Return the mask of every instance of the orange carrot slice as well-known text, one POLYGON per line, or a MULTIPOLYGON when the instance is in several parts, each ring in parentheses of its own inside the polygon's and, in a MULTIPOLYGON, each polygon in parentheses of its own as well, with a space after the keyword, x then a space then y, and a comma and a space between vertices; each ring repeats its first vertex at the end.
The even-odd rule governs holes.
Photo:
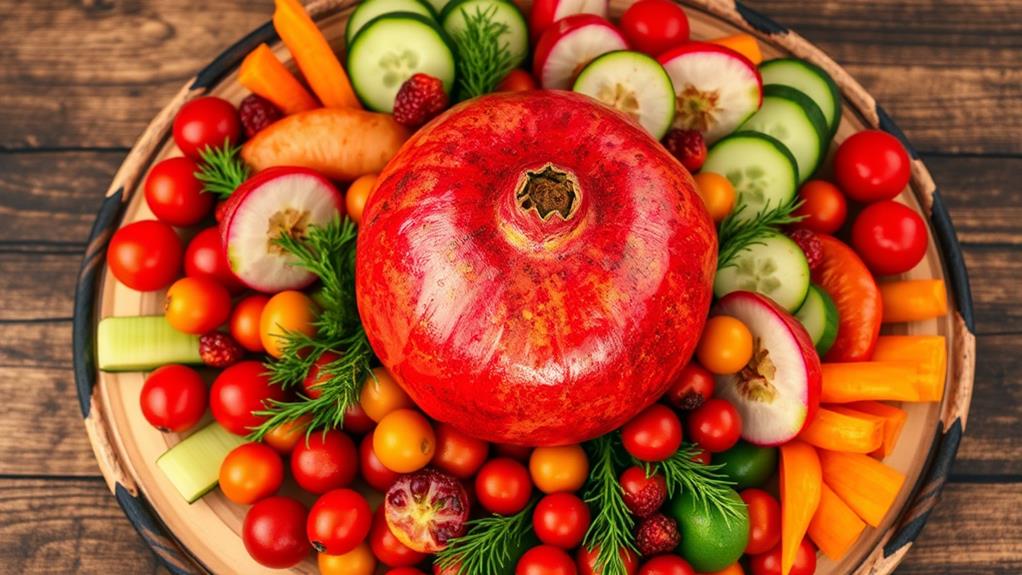
POLYGON ((945 316, 948 312, 947 293, 943 280, 935 279, 925 279, 921 280, 908 280, 887 282, 879 284, 883 306, 882 322, 887 323, 894 323, 926 320, 945 316))
POLYGON ((884 441, 882 447, 876 452, 869 454, 884 459, 893 452, 901 432, 907 420, 907 414, 903 409, 887 404, 875 401, 865 401, 846 404, 841 407, 857 414, 862 414, 884 419, 884 441))
POLYGON ((818 448, 856 453, 870 453, 880 448, 883 444, 884 422, 882 418, 856 416, 825 408, 820 408, 812 422, 800 433, 798 438, 818 448))
POLYGON ((318 103, 301 84, 276 57, 266 44, 261 44, 244 59, 239 71, 239 82, 250 91, 267 99, 288 115, 313 109, 318 107, 318 103))
POLYGON ((826 363, 821 365, 822 371, 821 403, 847 403, 856 401, 873 400, 920 401, 918 390, 924 377, 922 366, 917 361, 870 361, 872 362, 826 363))
POLYGON ((329 44, 315 23, 298 0, 276 0, 276 8, 273 18, 274 26, 281 38, 292 54, 306 80, 325 107, 332 108, 362 108, 352 89, 349 78, 329 44))
POLYGON ((808 531, 809 536, 821 551, 831 560, 838 561, 843 558, 865 529, 865 524, 848 505, 825 484, 823 484, 819 504, 817 510, 810 523, 808 531))
POLYGON ((806 533, 819 504, 822 486, 822 477, 821 464, 815 449, 807 443, 795 440, 781 446, 780 483, 782 514, 781 557, 782 575, 788 575, 794 562, 798 548, 806 533))
POLYGON ((758 42, 752 35, 746 34, 734 34, 736 35, 727 36, 709 40, 710 43, 726 47, 748 58, 754 65, 758 65, 763 61, 763 57, 758 42))
POLYGON ((868 524, 874 527, 878 527, 892 507, 906 477, 893 468, 866 455, 819 450, 819 458, 822 469, 824 483, 828 486, 861 518, 868 524))
POLYGON ((944 336, 936 335, 888 335, 879 337, 872 359, 880 361, 914 361, 920 363, 921 377, 916 383, 920 401, 939 401, 943 398, 947 367, 947 345, 944 336))

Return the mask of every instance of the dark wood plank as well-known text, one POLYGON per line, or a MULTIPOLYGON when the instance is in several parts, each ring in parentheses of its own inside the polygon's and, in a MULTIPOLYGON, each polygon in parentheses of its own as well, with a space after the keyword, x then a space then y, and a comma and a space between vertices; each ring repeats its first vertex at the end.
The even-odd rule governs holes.
POLYGON ((0 251, 0 288, 4 293, 0 294, 0 322, 21 321, 34 321, 42 319, 71 318, 76 278, 82 255, 78 247, 69 250, 59 247, 43 247, 33 252, 18 251, 14 252, 0 251))
POLYGON ((938 156, 925 156, 924 160, 941 191, 942 197, 950 212, 959 240, 966 244, 992 244, 1017 246, 1022 244, 1022 196, 1019 192, 1018 174, 1022 172, 1022 158, 1010 158, 938 156))

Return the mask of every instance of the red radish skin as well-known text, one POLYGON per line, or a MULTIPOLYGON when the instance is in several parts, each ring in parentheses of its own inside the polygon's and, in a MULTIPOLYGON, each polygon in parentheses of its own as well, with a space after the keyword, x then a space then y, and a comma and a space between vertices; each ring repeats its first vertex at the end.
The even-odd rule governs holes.
POLYGON ((716 260, 714 228, 687 171, 644 131, 619 114, 583 96, 567 92, 537 91, 490 95, 456 106, 418 132, 385 169, 366 207, 357 249, 357 298, 363 324, 376 355, 424 411, 468 434, 498 443, 549 445, 577 443, 613 430, 661 396, 690 357, 707 315, 716 260), (566 188, 542 177, 548 166, 555 168, 549 178, 575 180, 579 194, 542 219, 537 210, 568 198, 566 188), (522 206, 531 196, 533 208, 522 206))
POLYGON ((536 0, 531 6, 529 27, 532 40, 535 42, 549 26, 562 19, 575 14, 593 14, 606 19, 608 12, 608 0, 536 0))
POLYGON ((543 88, 549 89, 570 90, 575 79, 585 66, 597 57, 608 52, 627 49, 628 45, 623 35, 607 19, 591 14, 577 14, 560 20, 548 27, 539 40, 535 52, 533 70, 543 88))

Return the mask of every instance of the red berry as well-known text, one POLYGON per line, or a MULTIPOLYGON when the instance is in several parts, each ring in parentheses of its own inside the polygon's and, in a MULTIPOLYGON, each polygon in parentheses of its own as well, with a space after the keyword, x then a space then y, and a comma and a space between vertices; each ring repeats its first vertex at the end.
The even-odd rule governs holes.
POLYGON ((678 529, 677 522, 661 513, 655 513, 641 522, 636 531, 636 546, 641 555, 649 556, 672 551, 677 547, 681 539, 681 535, 678 529))
POLYGON ((211 332, 201 336, 199 341, 200 355, 205 365, 216 368, 224 368, 232 365, 243 359, 244 351, 238 343, 228 334, 221 332, 211 332))
POLYGON ((430 120, 447 107, 448 99, 441 80, 423 73, 417 73, 402 84, 396 96, 393 113, 395 121, 403 125, 411 127, 418 127, 430 120))
POLYGON ((811 272, 815 272, 822 262, 823 256, 823 248, 822 243, 814 231, 806 229, 798 229, 788 232, 789 237, 801 248, 805 255, 811 272))
POLYGON ((243 99, 239 107, 240 118, 246 137, 251 138, 270 125, 284 117, 283 113, 270 101, 256 94, 252 94, 243 99))
POLYGON ((691 130, 671 129, 663 140, 663 144, 669 152, 683 164, 690 172, 695 173, 703 166, 707 155, 707 147, 702 133, 697 130, 691 130))
POLYGON ((637 465, 626 469, 621 475, 618 482, 622 485, 624 503, 633 514, 639 517, 646 517, 656 512, 663 504, 667 496, 666 484, 662 475, 657 474, 647 477, 646 471, 637 465))

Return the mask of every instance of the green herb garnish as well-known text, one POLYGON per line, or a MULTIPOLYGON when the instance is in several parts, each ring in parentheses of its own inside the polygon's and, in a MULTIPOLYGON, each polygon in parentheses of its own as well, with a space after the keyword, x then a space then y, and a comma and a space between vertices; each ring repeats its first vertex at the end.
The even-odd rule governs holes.
POLYGON ((512 68, 512 56, 509 43, 500 38, 511 31, 509 26, 502 22, 494 21, 498 6, 494 5, 484 11, 478 7, 472 15, 462 7, 461 12, 466 27, 453 37, 458 58, 458 85, 457 92, 458 100, 465 100, 491 92, 512 68))
POLYGON ((582 543, 587 550, 599 549, 596 564, 598 570, 605 575, 626 575, 627 571, 621 555, 621 549, 636 550, 633 531, 635 521, 624 501, 618 470, 619 464, 618 448, 619 434, 615 432, 597 438, 585 444, 590 458, 590 474, 584 493, 584 500, 590 507, 593 519, 582 543))
POLYGON ((748 206, 742 204, 721 222, 718 234, 718 269, 723 269, 734 265, 735 258, 744 251, 753 245, 762 244, 764 239, 771 233, 778 231, 780 226, 798 222, 803 218, 792 215, 802 202, 794 199, 786 204, 771 208, 769 203, 750 220, 740 220, 739 217, 748 206))
POLYGON ((201 162, 199 171, 195 173, 196 178, 203 183, 203 191, 217 195, 222 199, 229 197, 250 175, 250 168, 239 156, 240 146, 232 146, 229 138, 219 147, 207 147, 200 152, 201 162))
POLYGON ((514 552, 522 547, 525 535, 532 529, 532 512, 535 500, 518 513, 508 516, 497 515, 468 521, 466 534, 449 541, 448 546, 437 554, 437 563, 441 568, 458 567, 458 573, 462 575, 487 574, 501 573, 515 559, 514 552))
POLYGON ((673 497, 684 490, 690 492, 696 501, 706 508, 713 508, 730 526, 730 520, 742 518, 742 503, 729 496, 734 484, 721 471, 723 464, 709 465, 694 461, 693 458, 701 453, 701 448, 691 444, 686 444, 664 461, 652 463, 636 462, 637 465, 645 466, 647 476, 658 473, 664 476, 668 497, 673 497))

